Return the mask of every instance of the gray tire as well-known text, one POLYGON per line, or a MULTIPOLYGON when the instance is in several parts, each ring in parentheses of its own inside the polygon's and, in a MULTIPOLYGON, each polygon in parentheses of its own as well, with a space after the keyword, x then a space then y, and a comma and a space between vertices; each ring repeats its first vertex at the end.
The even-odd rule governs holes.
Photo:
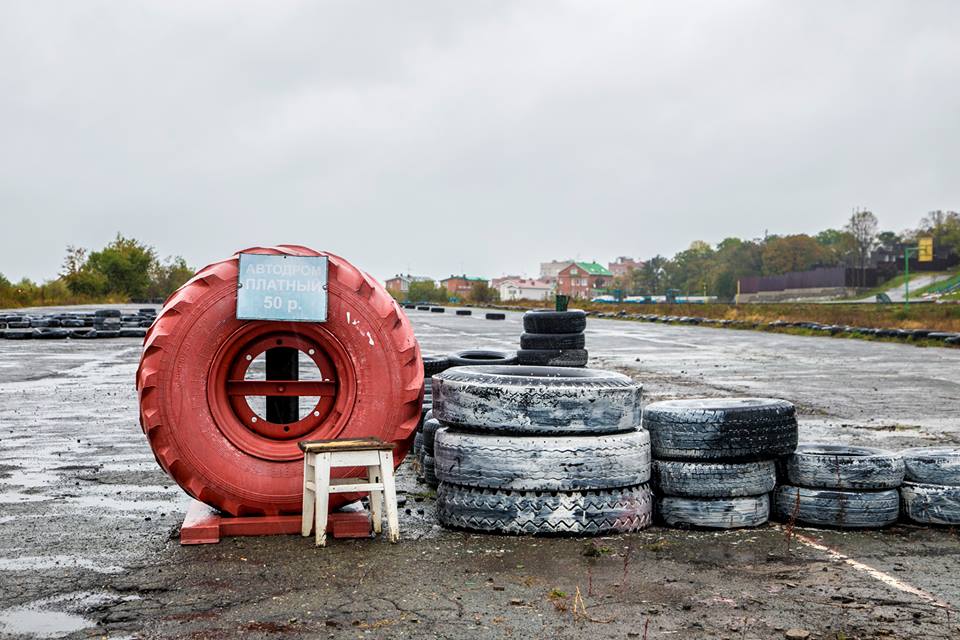
POLYGON ((426 380, 432 377, 432 376, 445 370, 451 366, 448 357, 445 355, 423 355, 422 358, 424 369, 424 376, 426 380))
POLYGON ((798 436, 795 408, 791 403, 782 400, 758 398, 667 400, 650 404, 643 410, 643 426, 650 431, 654 457, 660 459, 747 461, 769 459, 792 453, 797 446, 798 436))
POLYGON ((549 309, 536 309, 526 312, 523 316, 523 325, 526 332, 548 334, 581 333, 586 329, 586 313, 581 310, 557 311, 549 309))
POLYGON ((588 359, 588 351, 584 349, 557 349, 553 350, 535 349, 522 349, 517 352, 517 362, 521 365, 567 367, 581 367, 586 366, 588 359))
POLYGON ((927 484, 960 486, 960 448, 950 447, 927 447, 904 450, 900 452, 905 464, 905 479, 910 482, 927 484))
POLYGON ((769 518, 770 507, 768 494, 727 498, 694 498, 670 496, 662 498, 658 501, 658 513, 667 526, 685 528, 690 527, 720 529, 730 529, 759 526, 767 522, 769 518))
POLYGON ((790 484, 815 488, 869 490, 898 488, 904 479, 904 461, 900 454, 874 448, 815 443, 800 445, 795 452, 784 460, 784 469, 790 484))
POLYGON ((448 355, 449 368, 456 367, 486 365, 512 365, 517 363, 516 353, 512 352, 496 350, 474 349, 458 351, 448 355))
POLYGON ((412 453, 416 455, 423 449, 423 435, 420 431, 415 434, 412 453))
POLYGON ((902 509, 905 516, 912 521, 925 524, 960 525, 960 486, 951 486, 904 482, 900 489, 902 509))
POLYGON ((434 455, 435 445, 435 435, 441 424, 435 419, 431 417, 424 421, 422 431, 424 448, 428 455, 434 455))
POLYGON ((699 498, 730 498, 744 496, 755 496, 772 492, 776 483, 776 464, 774 460, 742 463, 685 462, 681 461, 656 460, 653 464, 653 484, 658 493, 668 496, 699 498))
POLYGON ((437 432, 434 448, 436 472, 439 481, 465 486, 524 491, 562 491, 603 489, 644 484, 650 479, 651 465, 649 435, 641 430, 618 434, 595 436, 566 436, 544 437, 469 433, 442 428, 437 432))
POLYGON ((549 492, 530 492, 474 488, 442 483, 437 494, 437 511, 440 522, 446 526, 489 532, 517 534, 591 534, 633 532, 651 525, 653 496, 647 485, 597 491, 549 492))
POLYGON ((542 334, 525 332, 520 335, 520 345, 521 349, 542 350, 557 350, 584 349, 585 345, 585 335, 582 333, 556 334, 542 334))
POLYGON ((899 495, 896 490, 866 491, 835 490, 798 487, 790 485, 779 485, 775 491, 774 512, 778 519, 787 522, 794 520, 802 524, 843 528, 880 528, 896 522, 899 512, 899 495))
POLYGON ((434 457, 428 453, 425 453, 422 459, 422 475, 424 483, 431 487, 437 487, 438 483, 435 473, 435 464, 434 457))
POLYGON ((598 370, 550 367, 486 366, 454 368, 434 377, 434 414, 443 423, 481 431, 492 431, 522 435, 541 434, 599 434, 635 430, 639 424, 641 386, 622 374, 598 370))

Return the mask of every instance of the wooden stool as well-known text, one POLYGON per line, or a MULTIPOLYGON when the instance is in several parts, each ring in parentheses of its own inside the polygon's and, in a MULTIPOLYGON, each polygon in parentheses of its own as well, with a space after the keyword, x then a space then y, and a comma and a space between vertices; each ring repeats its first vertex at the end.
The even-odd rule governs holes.
POLYGON ((303 441, 298 444, 304 455, 304 472, 301 534, 306 538, 314 528, 317 546, 325 546, 329 498, 332 493, 369 493, 374 533, 380 533, 382 529, 382 509, 381 500, 385 499, 390 542, 398 542, 399 530, 393 459, 394 444, 372 438, 368 439, 303 441), (356 478, 330 479, 330 470, 334 467, 350 467, 365 466, 367 470, 367 481, 356 478))

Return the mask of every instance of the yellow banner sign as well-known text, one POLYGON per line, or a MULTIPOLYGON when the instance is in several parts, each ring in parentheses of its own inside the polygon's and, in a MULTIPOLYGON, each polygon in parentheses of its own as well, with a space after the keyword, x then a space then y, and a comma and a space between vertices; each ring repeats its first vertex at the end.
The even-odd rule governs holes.
POLYGON ((921 262, 932 262, 934 258, 933 243, 933 237, 922 237, 918 239, 918 260, 921 262))

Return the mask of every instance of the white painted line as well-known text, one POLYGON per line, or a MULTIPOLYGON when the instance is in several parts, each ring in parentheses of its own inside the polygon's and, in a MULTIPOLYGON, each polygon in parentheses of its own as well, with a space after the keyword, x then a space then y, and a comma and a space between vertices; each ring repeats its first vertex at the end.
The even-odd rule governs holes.
POLYGON ((954 609, 950 604, 938 598, 924 590, 904 582, 884 572, 856 560, 807 536, 793 532, 792 537, 803 544, 827 554, 834 560, 841 561, 857 570, 867 574, 877 580, 895 589, 913 595, 938 607, 950 610, 954 609))

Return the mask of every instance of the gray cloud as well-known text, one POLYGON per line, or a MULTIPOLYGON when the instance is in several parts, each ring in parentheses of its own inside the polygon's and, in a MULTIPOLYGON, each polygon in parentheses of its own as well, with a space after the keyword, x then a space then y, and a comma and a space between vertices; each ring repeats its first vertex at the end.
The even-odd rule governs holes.
POLYGON ((487 276, 535 270, 539 260, 572 256, 605 260, 618 255, 671 254, 693 240, 806 231, 841 225, 853 206, 870 206, 887 229, 911 227, 930 208, 960 208, 959 148, 960 6, 952 2, 674 2, 668 3, 436 2, 413 3, 9 2, 0 6, 0 271, 9 277, 54 275, 67 243, 98 248, 120 230, 201 265, 253 244, 301 243, 338 252, 382 279, 399 270, 442 276, 460 270, 487 276))

